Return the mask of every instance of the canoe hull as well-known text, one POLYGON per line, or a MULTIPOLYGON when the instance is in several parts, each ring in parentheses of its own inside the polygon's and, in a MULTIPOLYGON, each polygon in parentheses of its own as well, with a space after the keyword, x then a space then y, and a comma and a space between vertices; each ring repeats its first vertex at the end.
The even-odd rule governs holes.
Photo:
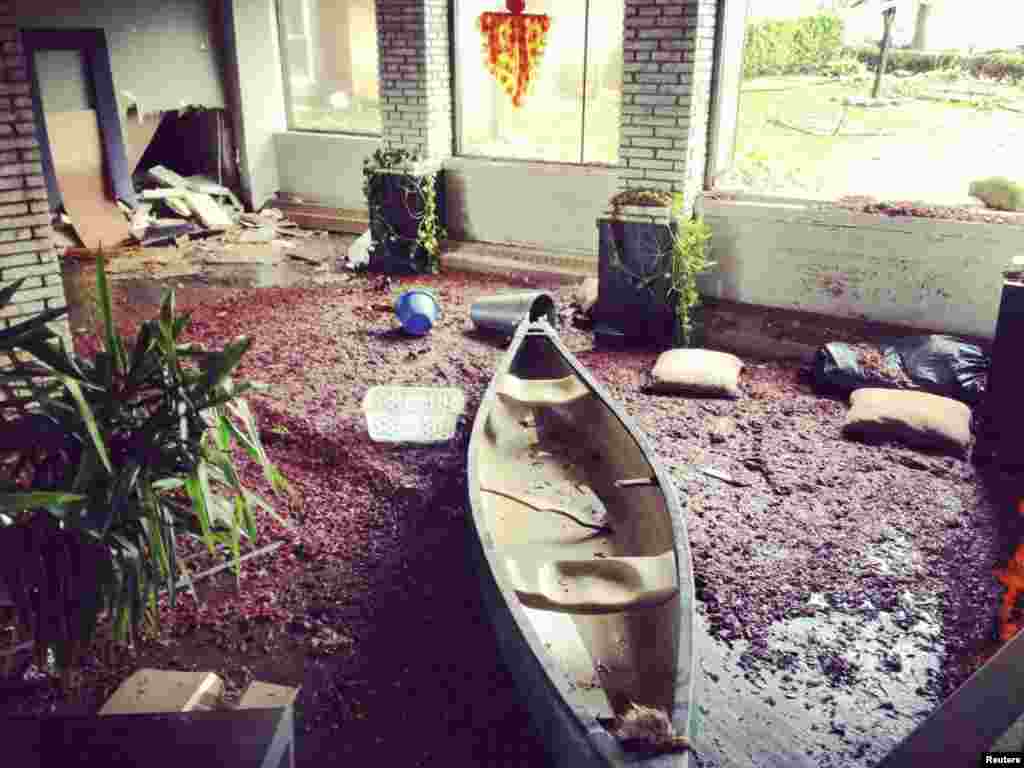
POLYGON ((517 688, 555 765, 566 767, 640 765, 650 768, 685 768, 690 764, 688 752, 667 753, 643 759, 625 751, 598 720, 594 711, 580 703, 575 684, 544 649, 543 644, 514 589, 484 517, 481 490, 480 448, 487 419, 498 395, 500 377, 507 372, 526 335, 543 334, 598 399, 617 418, 642 451, 671 513, 673 542, 677 564, 679 593, 673 604, 679 623, 673 630, 676 636, 665 639, 677 644, 671 718, 677 734, 691 737, 694 706, 694 591, 686 526, 671 480, 657 462, 641 433, 570 353, 547 323, 522 323, 478 410, 469 449, 469 492, 474 531, 470 545, 473 562, 478 571, 482 595, 503 659, 516 681, 517 688))

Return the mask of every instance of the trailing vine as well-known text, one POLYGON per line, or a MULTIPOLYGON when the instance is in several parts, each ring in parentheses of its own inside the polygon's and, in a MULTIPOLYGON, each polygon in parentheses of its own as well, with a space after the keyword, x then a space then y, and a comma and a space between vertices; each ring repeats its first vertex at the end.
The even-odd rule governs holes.
MULTIPOLYGON (((675 318, 674 341, 677 345, 688 346, 693 342, 694 323, 693 315, 700 302, 700 294, 697 288, 697 276, 715 264, 708 260, 709 250, 707 243, 712 234, 702 217, 686 215, 681 193, 672 197, 671 224, 667 227, 670 237, 670 246, 660 251, 652 270, 645 274, 636 274, 626 267, 620 256, 618 245, 611 237, 610 265, 626 275, 636 289, 649 291, 656 299, 673 308, 675 318)), ((618 217, 619 205, 629 204, 613 198, 613 217, 618 217)))
POLYGON ((419 155, 403 148, 377 150, 363 161, 363 193, 367 200, 371 229, 375 236, 370 247, 371 255, 378 246, 408 248, 409 265, 412 271, 436 273, 440 270, 440 242, 448 236, 439 220, 436 184, 437 173, 416 174, 412 167, 420 160, 419 155), (415 237, 404 236, 392 223, 395 215, 389 216, 381 202, 383 191, 381 180, 387 175, 398 175, 401 179, 400 185, 404 214, 418 223, 415 237), (383 233, 383 242, 377 242, 377 232, 383 233), (417 201, 411 207, 410 200, 417 201))

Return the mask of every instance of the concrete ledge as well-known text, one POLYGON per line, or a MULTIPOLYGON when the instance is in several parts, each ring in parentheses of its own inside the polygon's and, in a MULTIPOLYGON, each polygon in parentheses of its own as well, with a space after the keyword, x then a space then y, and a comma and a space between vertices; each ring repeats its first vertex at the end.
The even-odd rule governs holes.
POLYGON ((716 267, 699 280, 703 295, 739 303, 814 313, 825 316, 891 324, 920 330, 937 329, 950 333, 991 338, 994 332, 1003 272, 1014 256, 1024 252, 1023 226, 875 215, 821 207, 821 202, 790 200, 771 202, 730 201, 702 198, 697 207, 712 230, 711 251, 716 267))
MULTIPOLYGON (((830 342, 860 343, 877 341, 883 338, 945 332, 940 329, 925 329, 846 318, 831 317, 827 315, 751 305, 723 300, 706 299, 701 310, 706 345, 715 349, 767 359, 793 359, 810 363, 818 349, 830 342)), ((963 336, 987 349, 988 341, 975 337, 963 336)))
POLYGON ((573 284, 597 275, 597 262, 595 257, 583 254, 559 253, 511 247, 492 243, 451 241, 441 255, 443 268, 537 280, 554 280, 560 283, 573 284))

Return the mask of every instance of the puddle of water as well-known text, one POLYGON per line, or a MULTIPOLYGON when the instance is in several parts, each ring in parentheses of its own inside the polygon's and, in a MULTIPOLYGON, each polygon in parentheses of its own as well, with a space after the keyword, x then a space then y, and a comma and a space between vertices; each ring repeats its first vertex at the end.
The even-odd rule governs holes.
MULTIPOLYGON (((819 615, 778 622, 771 628, 767 646, 769 654, 783 662, 744 664, 752 647, 747 642, 722 643, 709 636, 703 615, 698 614, 698 652, 701 666, 698 699, 702 714, 703 746, 716 766, 782 765, 803 766, 872 766, 935 709, 937 702, 919 692, 939 669, 944 652, 939 624, 929 612, 907 601, 905 614, 879 612, 875 618, 825 609, 819 615), (854 673, 834 686, 827 670, 840 664, 854 673), (911 615, 915 623, 906 627, 911 615)), ((812 595, 811 604, 828 604, 823 594, 812 595)))

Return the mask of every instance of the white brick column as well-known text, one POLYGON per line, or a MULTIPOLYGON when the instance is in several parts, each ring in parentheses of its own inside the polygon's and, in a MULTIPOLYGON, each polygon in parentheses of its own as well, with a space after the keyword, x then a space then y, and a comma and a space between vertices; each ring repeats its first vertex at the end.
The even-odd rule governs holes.
POLYGON ((449 50, 449 0, 376 0, 380 71, 380 92, 383 115, 383 136, 385 144, 393 148, 403 147, 430 159, 442 159, 452 154, 452 83, 449 50))
MULTIPOLYGON (((51 217, 41 162, 25 55, 9 2, 0 2, 0 47, 2 54, 0 73, 0 285, 5 286, 22 277, 28 278, 3 314, 5 328, 13 320, 66 305, 61 270, 52 241, 51 217)), ((54 330, 66 334, 67 322, 63 321, 54 325, 54 330)))
POLYGON ((620 147, 620 188, 651 187, 684 194, 687 208, 691 209, 702 184, 707 147, 717 0, 625 0, 623 96, 620 147))

